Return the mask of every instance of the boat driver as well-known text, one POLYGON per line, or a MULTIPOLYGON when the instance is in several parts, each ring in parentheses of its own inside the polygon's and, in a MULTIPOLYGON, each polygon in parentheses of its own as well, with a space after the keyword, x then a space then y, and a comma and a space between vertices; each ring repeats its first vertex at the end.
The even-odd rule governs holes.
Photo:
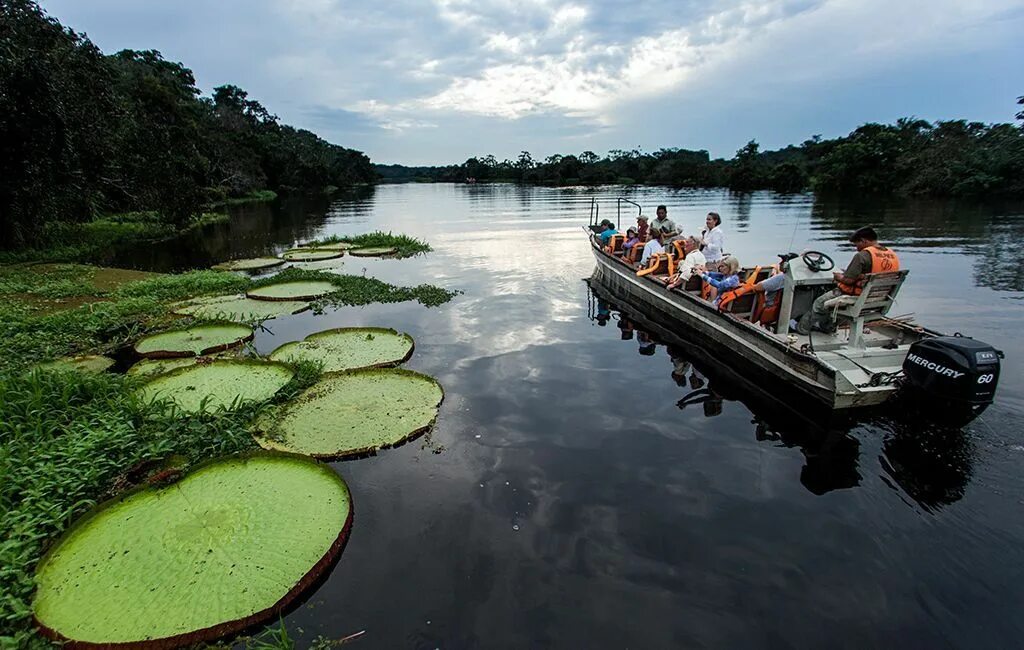
POLYGON ((814 302, 811 309, 801 317, 798 326, 798 332, 805 335, 814 330, 830 333, 835 331, 834 313, 825 306, 826 301, 842 295, 859 296, 868 274, 897 271, 900 269, 898 257, 892 250, 878 243, 877 233, 872 227, 868 226, 856 230, 848 240, 856 246, 857 252, 843 273, 835 272, 834 277, 837 284, 836 288, 819 296, 814 302))

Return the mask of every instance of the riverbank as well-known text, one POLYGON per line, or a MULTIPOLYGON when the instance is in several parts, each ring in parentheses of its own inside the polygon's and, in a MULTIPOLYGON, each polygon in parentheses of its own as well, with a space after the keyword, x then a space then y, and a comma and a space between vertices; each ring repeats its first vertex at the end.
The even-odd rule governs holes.
POLYGON ((49 643, 36 634, 30 618, 35 566, 51 541, 90 507, 129 488, 170 463, 183 468, 204 460, 255 448, 249 425, 269 406, 289 400, 320 377, 319 366, 307 363, 294 364, 295 378, 270 401, 217 412, 185 415, 162 402, 146 403, 135 396, 145 379, 116 372, 93 372, 40 369, 38 364, 70 355, 108 355, 117 360, 119 369, 131 361, 131 344, 144 334, 193 325, 198 320, 171 314, 171 304, 202 296, 240 293, 253 288, 288 281, 330 282, 335 291, 313 303, 313 309, 415 300, 429 307, 449 301, 455 292, 431 285, 399 286, 366 277, 289 268, 271 277, 256 280, 233 273, 203 270, 177 274, 159 274, 78 264, 24 263, 0 267, 0 438, 5 444, 0 459, 0 525, 7 541, 0 548, 0 618, 4 623, 0 646, 49 647, 49 643))

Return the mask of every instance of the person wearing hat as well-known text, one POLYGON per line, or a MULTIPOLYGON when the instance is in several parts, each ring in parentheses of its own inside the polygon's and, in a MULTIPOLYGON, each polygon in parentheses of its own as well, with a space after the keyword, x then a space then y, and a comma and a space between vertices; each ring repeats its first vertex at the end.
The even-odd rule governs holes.
POLYGON ((618 232, 615 228, 613 223, 609 219, 604 219, 601 223, 603 230, 598 236, 602 246, 608 245, 610 238, 614 235, 618 234, 618 232))
POLYGON ((825 332, 834 332, 835 326, 831 311, 824 305, 827 301, 842 295, 860 295, 868 274, 898 271, 900 267, 899 260, 895 252, 879 243, 876 231, 871 226, 858 228, 848 239, 856 247, 857 251, 844 272, 833 273, 837 285, 835 289, 819 296, 814 302, 811 309, 802 316, 798 324, 798 333, 806 335, 813 329, 825 332))
POLYGON ((649 229, 648 217, 640 214, 637 218, 637 235, 641 243, 647 242, 649 229))

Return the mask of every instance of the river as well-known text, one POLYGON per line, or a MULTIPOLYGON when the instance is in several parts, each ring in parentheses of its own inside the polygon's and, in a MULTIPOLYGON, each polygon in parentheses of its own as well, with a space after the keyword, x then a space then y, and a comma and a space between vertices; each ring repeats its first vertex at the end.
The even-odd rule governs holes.
POLYGON ((433 434, 373 457, 335 464, 353 493, 355 516, 351 539, 336 569, 284 622, 301 643, 366 631, 353 648, 558 648, 1018 647, 1024 628, 1018 613, 1024 597, 1023 387, 1019 356, 1024 344, 1024 206, 921 201, 853 202, 794 196, 653 188, 549 188, 496 185, 409 184, 371 187, 329 200, 288 200, 234 209, 231 220, 168 244, 122 253, 119 262, 160 271, 204 266, 229 258, 273 253, 315 237, 386 229, 427 239, 435 251, 406 261, 344 258, 343 270, 402 284, 431 283, 464 291, 446 306, 428 309, 414 303, 345 308, 319 315, 306 313, 270 321, 254 342, 261 354, 323 328, 363 325, 393 327, 414 336, 417 350, 407 367, 438 377, 447 393, 433 434), (728 249, 746 264, 774 262, 776 253, 818 248, 845 264, 852 252, 844 237, 858 225, 873 224, 911 272, 893 313, 910 313, 930 328, 973 335, 1007 352, 996 404, 964 429, 952 432, 877 416, 814 430, 796 421, 771 424, 735 397, 678 405, 707 382, 660 344, 648 357, 636 337, 625 340, 615 318, 598 320, 586 282, 595 265, 582 231, 593 197, 613 220, 618 195, 640 202, 648 214, 661 202, 688 233, 699 229, 709 209, 722 214, 728 249))

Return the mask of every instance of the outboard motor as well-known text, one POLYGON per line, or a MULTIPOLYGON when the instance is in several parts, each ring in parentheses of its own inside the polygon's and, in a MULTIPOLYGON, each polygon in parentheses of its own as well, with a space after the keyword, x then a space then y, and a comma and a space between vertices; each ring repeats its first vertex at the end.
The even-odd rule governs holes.
POLYGON ((911 346, 902 367, 905 377, 904 386, 917 396, 926 399, 930 409, 938 407, 944 415, 950 411, 973 417, 985 409, 994 399, 1000 371, 1000 363, 1003 353, 986 343, 958 335, 922 339, 911 346))

